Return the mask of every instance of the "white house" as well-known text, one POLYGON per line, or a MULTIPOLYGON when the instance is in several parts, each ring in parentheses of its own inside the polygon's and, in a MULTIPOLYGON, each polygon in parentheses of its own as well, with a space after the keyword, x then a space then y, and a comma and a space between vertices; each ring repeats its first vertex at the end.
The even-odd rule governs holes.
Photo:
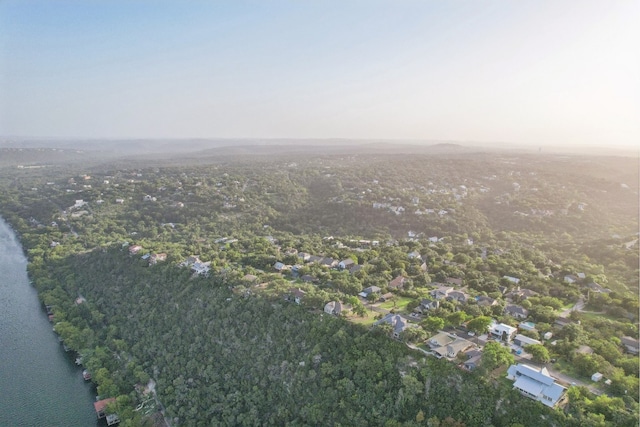
POLYGON ((508 281, 513 283, 515 284, 519 284, 520 280, 521 279, 512 276, 508 276, 506 275, 502 277, 508 280, 508 281))
POLYGON ((210 262, 205 262, 197 261, 191 265, 191 268, 196 274, 201 275, 206 275, 209 273, 210 269, 210 262))
POLYGON ((521 347, 524 347, 528 345, 538 344, 542 343, 538 340, 534 339, 521 334, 517 334, 514 339, 514 344, 521 347))
POLYGON ((350 269, 351 267, 355 265, 355 263, 352 259, 348 258, 348 259, 343 260, 338 263, 338 267, 342 270, 346 269, 350 269))
POLYGON ((334 315, 338 315, 342 312, 343 308, 342 303, 338 301, 331 301, 325 305, 324 310, 325 313, 334 315))
POLYGON ((519 364, 510 366, 507 372, 507 379, 514 380, 514 388, 521 392, 521 394, 538 401, 549 407, 554 407, 560 400, 566 390, 566 388, 556 383, 553 377, 550 376, 548 370, 545 368, 538 369, 525 364, 519 364))
POLYGON ((497 324, 495 323, 490 326, 490 333, 499 339, 508 342, 512 339, 517 331, 517 328, 507 325, 503 323, 497 324))

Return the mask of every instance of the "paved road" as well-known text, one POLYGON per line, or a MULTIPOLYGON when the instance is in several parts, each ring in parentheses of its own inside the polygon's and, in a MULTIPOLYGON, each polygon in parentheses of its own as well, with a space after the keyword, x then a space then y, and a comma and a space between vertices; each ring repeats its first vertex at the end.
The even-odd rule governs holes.
POLYGON ((563 311, 561 314, 562 317, 568 317, 572 311, 583 311, 584 308, 586 303, 583 296, 581 296, 579 300, 574 306, 563 311))
MULTIPOLYGON (((571 386, 571 385, 587 387, 591 392, 598 395, 603 393, 602 391, 592 384, 589 384, 579 379, 570 376, 556 370, 550 364, 546 364, 542 365, 526 359, 523 360, 520 358, 519 362, 520 361, 529 365, 539 367, 546 367, 550 375, 558 380, 559 383, 567 387, 571 386)), ((515 360, 519 359, 517 356, 515 360)))

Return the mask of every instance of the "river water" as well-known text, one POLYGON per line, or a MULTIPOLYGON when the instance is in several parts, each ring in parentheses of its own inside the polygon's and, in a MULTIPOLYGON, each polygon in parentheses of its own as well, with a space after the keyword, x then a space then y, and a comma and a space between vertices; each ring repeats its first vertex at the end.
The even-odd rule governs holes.
POLYGON ((29 283, 26 270, 27 262, 17 238, 4 220, 0 217, 0 427, 93 427, 98 425, 92 404, 95 395, 90 384, 83 381, 80 368, 76 366, 60 344, 37 297, 37 292, 29 283))

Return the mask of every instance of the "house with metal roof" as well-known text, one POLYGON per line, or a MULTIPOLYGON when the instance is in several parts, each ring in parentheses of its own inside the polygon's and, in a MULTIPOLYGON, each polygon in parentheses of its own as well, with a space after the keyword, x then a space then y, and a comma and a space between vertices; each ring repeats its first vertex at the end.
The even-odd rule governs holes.
POLYGON ((550 376, 547 368, 535 368, 525 364, 510 365, 507 374, 507 379, 514 380, 514 389, 518 390, 522 394, 530 398, 538 401, 549 407, 554 407, 564 395, 566 388, 555 382, 554 378, 550 376))

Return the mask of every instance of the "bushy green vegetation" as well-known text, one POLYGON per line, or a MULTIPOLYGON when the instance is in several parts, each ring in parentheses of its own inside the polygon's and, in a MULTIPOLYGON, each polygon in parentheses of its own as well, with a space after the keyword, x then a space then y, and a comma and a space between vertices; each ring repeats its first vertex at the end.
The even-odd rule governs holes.
POLYGON ((0 203, 2 214, 18 232, 29 258, 29 273, 44 304, 54 307, 56 331, 68 346, 82 355, 101 396, 117 398, 122 425, 143 425, 148 418, 134 409, 142 397, 135 385, 154 379, 168 418, 176 425, 540 425, 637 425, 638 357, 624 352, 623 336, 638 337, 637 187, 631 179, 638 163, 612 158, 595 163, 583 158, 483 156, 414 156, 408 159, 364 155, 212 161, 208 165, 140 167, 114 163, 78 170, 76 166, 59 165, 41 169, 3 169, 0 179, 0 203), (480 335, 492 318, 516 326, 519 321, 505 313, 506 304, 519 305, 536 324, 534 339, 551 330, 556 343, 531 346, 535 361, 570 361, 582 378, 601 371, 612 383, 602 389, 610 396, 593 397, 587 390, 571 391, 565 410, 549 410, 514 393, 492 373, 514 360, 501 346, 487 345, 479 371, 464 373, 451 363, 428 358, 387 337, 391 328, 358 326, 369 308, 379 317, 387 311, 411 314, 440 286, 447 285, 465 298, 443 298, 439 304, 409 318, 418 327, 404 331, 399 339, 420 344, 429 333, 462 325, 480 335), (359 270, 344 271, 300 258, 302 252, 338 260, 352 259, 359 270), (210 273, 202 277, 177 264, 194 254, 210 265, 210 273), (350 321, 320 312, 328 301, 343 301, 350 321), (564 309, 584 301, 586 311, 573 311, 562 326, 554 324, 564 309), (305 291, 300 306, 288 301, 291 286, 305 291), (356 294, 373 285, 382 289, 367 300, 356 294), (166 260, 150 266, 146 255, 167 253, 166 260), (394 293, 388 303, 377 303, 380 294, 394 293), (128 254, 132 245, 141 245, 140 253, 128 254), (594 354, 575 352, 587 344, 594 354), (398 277, 405 278, 399 288, 390 284, 398 277), (274 263, 282 262, 286 268, 277 273, 274 263))

